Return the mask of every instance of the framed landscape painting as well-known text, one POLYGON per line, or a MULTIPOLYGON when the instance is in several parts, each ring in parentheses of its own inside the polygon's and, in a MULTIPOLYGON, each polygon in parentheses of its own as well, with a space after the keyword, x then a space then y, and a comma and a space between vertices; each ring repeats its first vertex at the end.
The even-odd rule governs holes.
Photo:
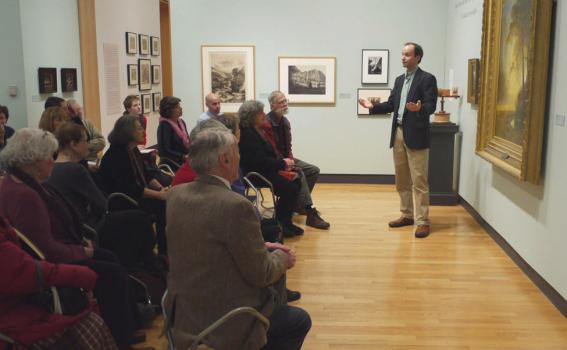
POLYGON ((357 107, 357 113, 359 116, 366 115, 370 115, 369 109, 361 106, 358 102, 359 98, 364 98, 368 100, 373 104, 387 101, 391 93, 391 89, 380 89, 362 88, 357 89, 357 97, 356 101, 357 107))
POLYGON ((361 80, 363 84, 388 84, 389 58, 389 50, 385 49, 362 49, 362 64, 361 68, 362 76, 361 80))
POLYGON ((139 83, 139 90, 142 91, 150 90, 152 86, 151 73, 151 59, 138 59, 138 71, 139 75, 138 79, 139 83))
POLYGON ((205 101, 205 96, 211 92, 216 93, 219 97, 222 104, 223 112, 237 112, 239 107, 244 101, 255 98, 255 46, 226 46, 204 45, 201 48, 202 70, 202 92, 203 110, 206 110, 205 101))
POLYGON ((485 0, 484 5, 481 62, 481 76, 476 153, 496 166, 520 180, 537 184, 541 174, 541 164, 544 124, 547 95, 547 84, 553 0, 485 0))
POLYGON ((279 57, 279 90, 286 94, 289 103, 294 104, 335 104, 336 61, 335 57, 279 57))

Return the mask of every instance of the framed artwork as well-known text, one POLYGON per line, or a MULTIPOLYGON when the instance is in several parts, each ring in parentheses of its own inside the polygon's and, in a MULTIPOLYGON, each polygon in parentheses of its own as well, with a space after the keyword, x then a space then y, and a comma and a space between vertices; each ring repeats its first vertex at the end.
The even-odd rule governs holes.
POLYGON ((152 70, 152 83, 155 84, 159 84, 161 81, 161 66, 159 65, 153 65, 151 66, 152 70))
POLYGON ((60 72, 62 92, 70 92, 77 91, 77 69, 73 68, 62 68, 60 72))
POLYGON ((246 100, 255 98, 255 46, 227 46, 201 45, 201 52, 202 74, 202 94, 203 110, 206 110, 205 101, 205 96, 211 92, 216 93, 219 97, 222 104, 223 112, 237 112, 241 104, 246 100))
POLYGON ((152 86, 151 75, 151 59, 138 59, 138 70, 139 74, 138 78, 139 90, 142 91, 150 90, 152 86))
POLYGON ((152 94, 152 97, 153 111, 157 112, 159 109, 161 98, 161 93, 159 92, 157 92, 152 94))
POLYGON ((138 85, 138 65, 136 64, 128 64, 127 67, 128 81, 128 85, 138 85))
POLYGON ((137 34, 132 32, 126 32, 126 53, 129 54, 136 54, 138 50, 137 39, 137 34))
POLYGON ((52 93, 57 92, 57 79, 56 68, 38 68, 38 77, 39 93, 52 93))
POLYGON ((481 77, 476 150, 477 154, 520 180, 537 184, 540 179, 543 135, 547 89, 547 83, 553 0, 485 0, 484 5, 481 62, 481 77))
POLYGON ((150 37, 151 41, 151 55, 154 56, 159 56, 161 48, 160 47, 160 39, 161 38, 152 36, 150 37))
POLYGON ((361 106, 358 102, 359 98, 364 98, 368 100, 373 104, 387 101, 391 93, 391 89, 386 88, 382 89, 360 88, 357 91, 357 97, 356 101, 357 107, 357 113, 359 116, 364 115, 370 115, 369 109, 361 106))
POLYGON ((142 114, 150 113, 152 111, 151 106, 152 108, 152 95, 150 94, 142 94, 141 97, 142 110, 142 114))
POLYGON ((480 59, 468 59, 468 70, 467 93, 467 102, 473 104, 478 104, 479 100, 479 93, 480 71, 480 59))
POLYGON ((150 51, 149 45, 150 47, 149 38, 147 35, 139 34, 139 53, 142 55, 148 55, 150 51))
POLYGON ((287 96, 289 104, 335 104, 335 97, 336 61, 335 57, 279 57, 279 90, 283 92, 287 96))
POLYGON ((363 49, 362 52, 361 80, 363 84, 388 84, 389 59, 389 50, 385 49, 363 49))

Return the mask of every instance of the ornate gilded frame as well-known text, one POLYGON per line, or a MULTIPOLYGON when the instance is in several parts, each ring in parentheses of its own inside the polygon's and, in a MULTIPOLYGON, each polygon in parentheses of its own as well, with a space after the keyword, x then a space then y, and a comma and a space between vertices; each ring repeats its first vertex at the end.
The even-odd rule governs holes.
POLYGON ((480 101, 477 130, 476 154, 489 161, 520 180, 537 184, 540 178, 543 134, 545 114, 552 11, 552 0, 484 0, 482 44, 480 101), (518 59, 516 52, 520 52, 523 59, 518 59), (523 7, 525 11, 517 10, 523 7))

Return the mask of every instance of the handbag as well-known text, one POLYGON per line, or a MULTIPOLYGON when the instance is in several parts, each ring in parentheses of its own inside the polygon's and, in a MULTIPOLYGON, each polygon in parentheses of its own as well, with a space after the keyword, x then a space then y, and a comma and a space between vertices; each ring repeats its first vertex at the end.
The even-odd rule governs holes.
POLYGON ((46 287, 43 271, 38 261, 34 260, 36 268, 36 273, 38 280, 39 292, 33 295, 32 296, 32 300, 46 309, 50 313, 68 315, 77 315, 86 309, 89 305, 89 300, 86 291, 79 288, 59 287, 46 287))

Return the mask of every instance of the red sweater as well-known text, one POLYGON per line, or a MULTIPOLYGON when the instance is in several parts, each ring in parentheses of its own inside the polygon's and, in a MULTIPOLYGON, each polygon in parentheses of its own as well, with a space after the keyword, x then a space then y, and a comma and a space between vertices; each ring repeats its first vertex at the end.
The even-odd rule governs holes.
MULTIPOLYGON (((48 313, 44 308, 29 302, 27 297, 31 294, 37 292, 39 287, 36 272, 36 266, 32 257, 22 250, 19 246, 16 234, 0 216, 0 331, 15 339, 24 345, 28 346, 39 340, 61 331, 77 322, 91 312, 91 307, 76 316, 55 315, 48 313)), ((54 264, 41 260, 40 265, 43 271, 46 285, 79 288, 90 290, 94 288, 97 277, 96 273, 84 266, 60 264, 54 264)), ((6 344, 0 340, 0 349, 6 344)))
POLYGON ((189 166, 188 161, 185 161, 182 166, 178 169, 173 180, 172 181, 172 186, 175 186, 180 184, 192 182, 196 179, 197 175, 195 171, 189 166))

